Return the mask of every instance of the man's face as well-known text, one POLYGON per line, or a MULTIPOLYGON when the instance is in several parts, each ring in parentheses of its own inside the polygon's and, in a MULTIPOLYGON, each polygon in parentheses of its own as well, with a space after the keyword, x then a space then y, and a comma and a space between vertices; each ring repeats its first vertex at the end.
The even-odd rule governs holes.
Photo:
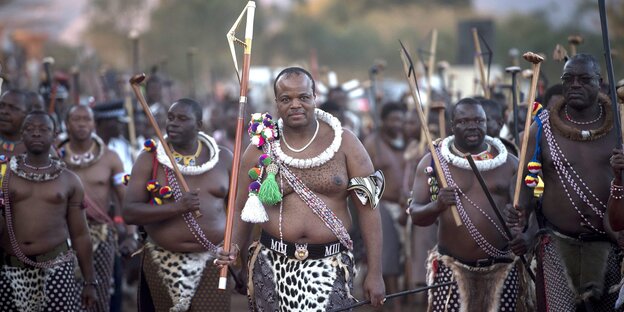
POLYGON ((601 78, 593 69, 591 64, 587 62, 577 61, 570 61, 565 65, 562 77, 563 95, 567 104, 576 109, 582 109, 594 105, 596 102, 600 88, 601 78))
POLYGON ((94 119, 92 114, 86 107, 82 107, 78 106, 71 111, 68 116, 67 123, 67 127, 70 138, 82 141, 89 139, 95 128, 95 124, 94 119))
POLYGON ((315 95, 312 89, 312 81, 304 74, 300 74, 292 73, 287 76, 281 76, 276 85, 276 96, 277 112, 282 119, 283 117, 284 125, 293 128, 305 126, 314 120, 315 99, 315 95))
POLYGON ((23 96, 15 93, 6 93, 4 96, 0 97, 0 133, 14 134, 19 133, 23 121, 26 114, 26 109, 23 96))
POLYGON ((28 151, 34 154, 48 153, 51 145, 54 139, 54 129, 52 121, 49 117, 42 115, 32 115, 25 119, 21 131, 23 143, 28 151))
POLYGON ((495 138, 499 137, 502 127, 504 123, 502 115, 499 110, 492 109, 488 109, 486 113, 487 118, 486 125, 487 130, 486 131, 487 135, 495 138))
POLYGON ((403 132, 405 121, 405 112, 398 110, 394 110, 387 115, 382 121, 382 125, 385 130, 390 136, 394 138, 398 136, 403 132))
POLYGON ((409 112, 406 116, 405 121, 404 130, 404 134, 408 139, 419 137, 420 131, 421 131, 420 126, 420 120, 415 112, 409 112))
POLYGON ((200 125, 197 121, 190 105, 177 102, 172 105, 167 114, 166 129, 169 140, 172 144, 183 145, 194 139, 199 131, 200 125))
POLYGON ((456 108, 453 119, 453 125, 452 129, 455 136, 455 141, 460 147, 469 148, 467 149, 479 147, 483 143, 487 128, 486 123, 486 113, 480 105, 463 104, 456 108))

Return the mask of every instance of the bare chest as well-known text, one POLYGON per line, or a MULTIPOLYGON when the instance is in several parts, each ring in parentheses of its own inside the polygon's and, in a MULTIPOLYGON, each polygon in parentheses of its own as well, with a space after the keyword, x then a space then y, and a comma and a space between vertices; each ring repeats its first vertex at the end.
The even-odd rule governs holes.
MULTIPOLYGON (((320 167, 308 169, 300 169, 289 167, 289 170, 296 176, 314 193, 330 196, 345 192, 348 185, 348 174, 343 160, 334 158, 320 167)), ((293 189, 285 178, 284 179, 279 173, 277 177, 277 183, 283 186, 284 195, 287 195, 293 192, 293 189)))

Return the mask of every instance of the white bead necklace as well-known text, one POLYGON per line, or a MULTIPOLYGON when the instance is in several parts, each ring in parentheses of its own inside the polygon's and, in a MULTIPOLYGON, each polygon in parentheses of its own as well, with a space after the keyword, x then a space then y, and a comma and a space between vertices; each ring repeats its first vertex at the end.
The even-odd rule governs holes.
POLYGON ((287 142, 284 134, 282 130, 282 138, 284 142, 284 143, 288 149, 296 153, 299 153, 303 151, 308 147, 309 147, 316 137, 318 133, 320 127, 319 124, 318 119, 316 119, 316 127, 315 132, 310 141, 301 148, 300 149, 296 149, 290 146, 287 142))
MULTIPOLYGON (((276 140, 270 143, 274 144, 275 156, 281 162, 292 167, 302 169, 307 169, 321 166, 332 159, 341 146, 343 129, 339 120, 330 114, 317 108, 315 111, 316 118, 330 125, 330 126, 334 131, 334 139, 330 146, 324 151, 315 157, 301 159, 292 157, 285 154, 281 148, 280 144, 280 140, 276 140)), ((283 138, 283 134, 281 130, 283 127, 283 121, 280 117, 278 121, 278 128, 280 132, 280 138, 283 138)))

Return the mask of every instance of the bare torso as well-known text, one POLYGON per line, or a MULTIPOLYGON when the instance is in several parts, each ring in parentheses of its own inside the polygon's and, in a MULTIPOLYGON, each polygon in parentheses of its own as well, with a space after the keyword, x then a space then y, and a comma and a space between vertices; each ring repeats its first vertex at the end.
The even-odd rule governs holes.
POLYGON ((382 199, 396 203, 400 202, 403 181, 405 172, 405 151, 393 148, 376 133, 373 135, 368 137, 364 144, 370 156, 375 168, 383 171, 386 181, 385 188, 382 199))

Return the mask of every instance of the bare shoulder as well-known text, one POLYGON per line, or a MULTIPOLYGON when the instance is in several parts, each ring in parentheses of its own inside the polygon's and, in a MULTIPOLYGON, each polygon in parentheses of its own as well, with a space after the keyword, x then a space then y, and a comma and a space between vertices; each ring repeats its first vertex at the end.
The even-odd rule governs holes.
POLYGON ((342 141, 342 146, 344 150, 344 152, 348 155, 352 152, 362 151, 365 150, 364 146, 361 141, 357 137, 351 130, 343 128, 342 141))
POLYGON ((514 155, 510 153, 508 153, 506 163, 506 165, 511 166, 515 171, 518 167, 518 165, 519 161, 518 158, 514 155))
POLYGON ((228 148, 224 146, 220 145, 219 146, 219 160, 226 163, 231 164, 233 160, 233 152, 228 148))
POLYGON ((63 179, 65 185, 69 186, 73 189, 78 188, 82 189, 82 183, 78 175, 72 171, 67 169, 66 169, 61 172, 62 181, 63 179))
POLYGON ((152 162, 154 157, 152 153, 152 152, 141 151, 132 167, 132 174, 133 176, 138 173, 142 173, 147 172, 151 169, 152 162))

